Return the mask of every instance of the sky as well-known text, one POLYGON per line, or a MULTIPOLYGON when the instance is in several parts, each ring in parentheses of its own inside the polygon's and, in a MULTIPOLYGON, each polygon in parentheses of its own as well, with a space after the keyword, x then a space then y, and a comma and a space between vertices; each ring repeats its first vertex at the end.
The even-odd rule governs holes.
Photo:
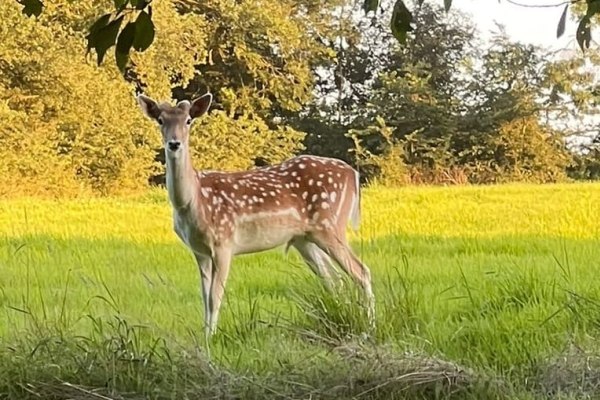
MULTIPOLYGON (((564 8, 564 0, 515 0, 522 4, 537 5, 563 4, 557 7, 532 8, 520 7, 503 0, 453 0, 452 7, 472 15, 477 27, 485 34, 495 29, 495 22, 504 25, 506 31, 513 40, 525 43, 539 45, 555 50, 567 48, 576 48, 575 31, 578 22, 567 16, 565 34, 559 39, 555 38, 558 23, 564 8)), ((429 0, 441 2, 443 0, 429 0)))

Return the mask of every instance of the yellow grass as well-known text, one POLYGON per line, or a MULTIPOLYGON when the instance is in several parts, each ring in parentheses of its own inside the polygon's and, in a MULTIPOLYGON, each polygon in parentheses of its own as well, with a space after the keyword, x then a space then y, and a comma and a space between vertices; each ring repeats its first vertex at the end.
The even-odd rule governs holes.
MULTIPOLYGON (((574 238, 596 238, 600 236, 600 185, 579 183, 541 186, 514 185, 466 187, 368 188, 363 190, 361 227, 358 233, 350 232, 351 238, 374 239, 382 236, 399 234, 450 237, 475 237, 490 238, 500 236, 527 235, 574 238)), ((164 191, 159 190, 140 198, 108 199, 45 200, 27 198, 0 200, 0 235, 13 238, 28 235, 48 234, 58 238, 76 237, 90 239, 119 238, 134 242, 157 243, 169 243, 177 240, 172 230, 171 211, 164 191)))

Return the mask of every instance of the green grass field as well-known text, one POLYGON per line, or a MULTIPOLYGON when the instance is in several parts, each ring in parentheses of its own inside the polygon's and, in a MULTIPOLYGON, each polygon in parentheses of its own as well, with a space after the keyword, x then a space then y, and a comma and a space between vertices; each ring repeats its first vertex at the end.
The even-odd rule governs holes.
POLYGON ((361 230, 350 233, 354 250, 371 267, 377 304, 377 329, 369 329, 359 293, 348 283, 338 295, 326 292, 293 250, 286 256, 281 249, 234 259, 216 338, 205 344, 198 271, 188 250, 175 237, 165 192, 157 191, 140 198, 114 199, 56 200, 18 199, 0 200, 0 398, 298 398, 556 398, 600 397, 600 350, 596 344, 600 331, 600 184, 568 184, 560 185, 382 189, 364 189, 361 230))

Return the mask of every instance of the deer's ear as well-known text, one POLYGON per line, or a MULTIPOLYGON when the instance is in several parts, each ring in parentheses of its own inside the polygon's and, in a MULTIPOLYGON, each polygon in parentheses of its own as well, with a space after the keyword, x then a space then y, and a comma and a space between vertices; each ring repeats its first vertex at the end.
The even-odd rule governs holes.
POLYGON ((160 115, 161 111, 157 103, 152 99, 142 94, 137 96, 138 105, 139 104, 142 111, 148 118, 156 120, 160 115))
POLYGON ((189 112, 191 118, 197 118, 201 116, 207 112, 211 104, 212 100, 212 95, 209 93, 207 93, 202 96, 194 100, 191 105, 189 112))

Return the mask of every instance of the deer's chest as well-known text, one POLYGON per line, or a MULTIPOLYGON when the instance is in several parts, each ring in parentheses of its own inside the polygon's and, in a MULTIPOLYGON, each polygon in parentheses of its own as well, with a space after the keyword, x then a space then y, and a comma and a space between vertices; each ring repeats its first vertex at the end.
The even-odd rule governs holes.
POLYGON ((173 212, 173 220, 174 230, 182 242, 188 246, 194 253, 211 256, 210 242, 207 234, 202 230, 200 228, 193 217, 187 212, 173 212))

